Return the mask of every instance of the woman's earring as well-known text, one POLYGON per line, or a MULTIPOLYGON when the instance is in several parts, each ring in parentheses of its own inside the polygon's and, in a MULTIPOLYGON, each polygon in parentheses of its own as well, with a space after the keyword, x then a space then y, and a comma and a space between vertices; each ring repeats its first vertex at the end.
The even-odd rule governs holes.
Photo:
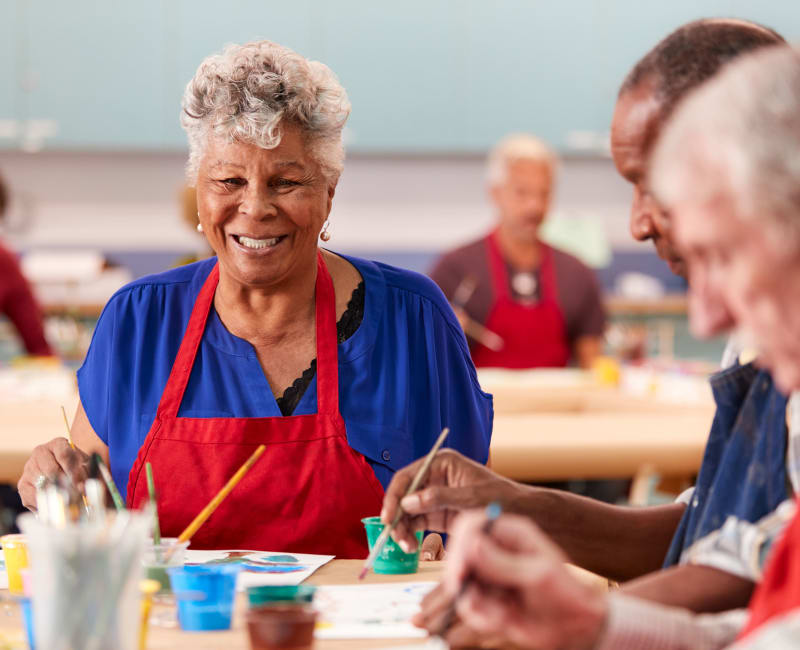
POLYGON ((327 242, 331 239, 331 235, 329 231, 329 222, 330 221, 326 220, 323 226, 322 232, 320 234, 320 238, 323 242, 327 242))
POLYGON ((198 223, 196 227, 198 233, 202 233, 203 231, 203 227, 201 223, 198 223))

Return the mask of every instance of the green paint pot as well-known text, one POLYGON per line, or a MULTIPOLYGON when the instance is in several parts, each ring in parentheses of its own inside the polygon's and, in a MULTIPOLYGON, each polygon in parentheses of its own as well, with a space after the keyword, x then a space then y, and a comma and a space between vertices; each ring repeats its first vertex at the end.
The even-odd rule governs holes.
POLYGON ((288 603, 311 603, 313 599, 316 589, 314 585, 280 586, 261 585, 247 588, 248 601, 250 608, 254 608, 269 605, 275 603, 281 603, 284 605, 288 603))
MULTIPOLYGON (((376 557, 373 567, 374 572, 380 574, 408 574, 417 572, 419 559, 419 546, 422 541, 423 535, 422 531, 417 531, 416 535, 418 542, 417 550, 412 553, 405 553, 390 536, 380 554, 376 557)), ((370 517, 361 520, 365 526, 369 548, 371 549, 386 526, 380 521, 380 517, 370 517)))

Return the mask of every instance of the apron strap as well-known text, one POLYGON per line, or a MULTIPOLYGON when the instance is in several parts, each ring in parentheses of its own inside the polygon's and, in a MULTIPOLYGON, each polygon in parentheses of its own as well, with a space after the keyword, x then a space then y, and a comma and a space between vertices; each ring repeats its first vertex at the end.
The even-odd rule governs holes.
MULTIPOLYGON (((315 290, 315 312, 316 328, 318 413, 333 415, 339 413, 338 384, 338 345, 335 312, 335 294, 332 280, 321 253, 317 254, 317 274, 315 290)), ((157 418, 176 418, 204 332, 219 280, 219 266, 217 262, 206 280, 196 300, 182 341, 158 407, 157 418)))
POLYGON ((549 299, 558 302, 558 298, 557 279, 555 271, 554 257, 552 248, 544 243, 540 243, 541 251, 540 278, 541 300, 549 299))
POLYGON ((205 282, 195 302, 184 336, 160 401, 156 418, 176 417, 186 389, 194 362, 205 328, 212 303, 219 280, 219 265, 217 261, 205 282))
POLYGON ((321 252, 318 252, 317 261, 316 298, 316 336, 317 358, 317 414, 337 415, 339 411, 338 352, 338 340, 335 304, 335 293, 332 280, 321 252))
POLYGON ((510 299, 511 295, 509 287, 509 281, 505 261, 502 255, 499 244, 497 235, 497 231, 493 231, 487 239, 488 255, 493 288, 496 300, 505 299, 510 299))

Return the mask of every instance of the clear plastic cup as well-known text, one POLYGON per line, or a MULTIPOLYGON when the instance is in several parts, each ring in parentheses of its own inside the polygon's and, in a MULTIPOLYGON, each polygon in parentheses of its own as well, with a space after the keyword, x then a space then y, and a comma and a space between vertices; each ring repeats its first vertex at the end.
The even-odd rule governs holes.
POLYGON ((37 646, 41 648, 113 648, 117 650, 137 650, 140 624, 140 600, 139 583, 142 572, 141 560, 153 514, 127 511, 110 515, 104 522, 84 521, 55 527, 36 519, 32 514, 21 514, 18 521, 26 536, 30 556, 33 587, 32 605, 37 646))
POLYGON ((28 559, 27 544, 25 535, 19 534, 11 534, 0 537, 0 544, 2 544, 8 578, 8 588, 10 593, 21 596, 24 592, 24 588, 22 574, 22 570, 27 568, 29 563, 28 559))
POLYGON ((162 538, 160 545, 151 544, 145 548, 142 563, 145 569, 145 578, 157 581, 161 586, 159 594, 171 593, 170 580, 166 569, 173 567, 182 567, 185 563, 186 550, 191 542, 187 541, 177 544, 177 538, 162 538), (168 550, 174 548, 170 554, 168 550))

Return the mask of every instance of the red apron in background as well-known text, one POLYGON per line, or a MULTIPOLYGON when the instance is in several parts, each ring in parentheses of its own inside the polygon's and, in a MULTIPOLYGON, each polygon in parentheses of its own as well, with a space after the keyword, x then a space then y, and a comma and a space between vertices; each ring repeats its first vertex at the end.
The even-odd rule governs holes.
POLYGON ((206 325, 219 278, 218 266, 214 267, 197 298, 153 423, 129 475, 127 501, 129 507, 138 507, 148 499, 144 462, 152 463, 157 492, 162 536, 177 537, 261 443, 267 450, 191 540, 192 549, 245 549, 330 554, 343 558, 365 558, 368 552, 362 518, 380 513, 384 490, 364 457, 349 446, 338 400, 338 353, 333 283, 320 253, 316 278, 317 414, 254 418, 184 418, 177 415, 206 325))
POLYGON ((565 321, 557 299, 557 284, 552 249, 541 243, 542 252, 541 265, 539 270, 540 282, 539 300, 533 304, 525 304, 514 301, 510 290, 506 266, 497 239, 497 235, 494 231, 487 239, 489 263, 495 301, 484 326, 504 339, 504 346, 500 351, 494 351, 480 344, 475 345, 471 357, 476 367, 495 367, 521 369, 539 367, 565 367, 571 355, 566 333, 565 321))

